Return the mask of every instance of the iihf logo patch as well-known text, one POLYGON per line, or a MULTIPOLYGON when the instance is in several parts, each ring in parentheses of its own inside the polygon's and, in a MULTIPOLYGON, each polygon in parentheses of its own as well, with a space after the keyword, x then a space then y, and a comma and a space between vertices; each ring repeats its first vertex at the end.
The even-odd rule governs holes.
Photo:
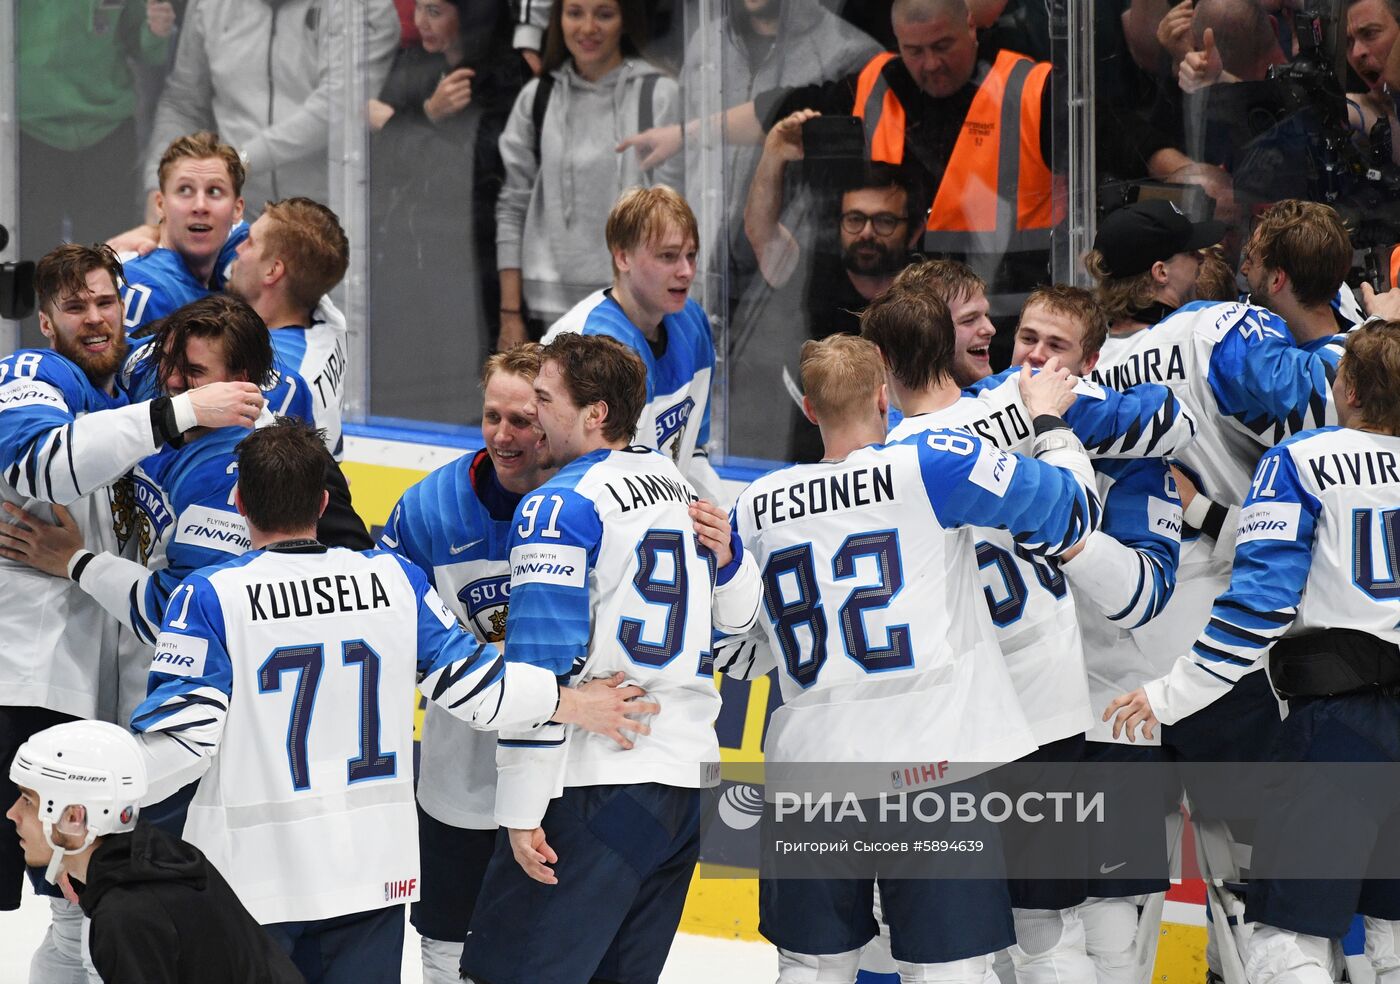
POLYGON ((470 626, 479 637, 493 643, 500 642, 504 639, 510 588, 510 574, 502 574, 472 581, 457 592, 466 613, 470 626))

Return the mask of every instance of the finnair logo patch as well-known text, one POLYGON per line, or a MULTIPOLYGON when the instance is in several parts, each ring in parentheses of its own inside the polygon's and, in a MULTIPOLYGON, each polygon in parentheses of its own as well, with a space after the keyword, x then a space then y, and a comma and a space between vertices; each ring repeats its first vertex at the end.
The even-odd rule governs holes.
POLYGON ((11 409, 26 406, 41 405, 63 408, 65 404, 60 392, 48 384, 34 380, 19 380, 0 389, 0 408, 11 409))
POLYGON ((1000 497, 1004 497, 1008 488, 1017 465, 1017 460, 1015 456, 1006 452, 994 449, 990 444, 984 443, 979 450, 978 456, 969 476, 972 482, 1000 497))
POLYGON ((1297 537, 1301 506, 1297 503, 1256 503, 1241 511, 1236 543, 1264 540, 1294 541, 1297 537))
POLYGON ((190 506, 178 517, 175 541, 238 556, 246 552, 251 544, 244 519, 236 513, 200 506, 190 506))
POLYGON ((583 588, 585 584, 587 555, 585 549, 577 546, 527 544, 513 548, 510 557, 512 590, 524 584, 551 584, 566 587, 583 588))
POLYGON ((151 670, 177 676, 200 677, 204 675, 208 644, 206 639, 170 633, 162 633, 158 639, 155 652, 151 662, 151 670))
POLYGON ((1147 500, 1147 512, 1149 529, 1155 533, 1180 542, 1183 521, 1182 510, 1178 504, 1150 496, 1147 500))

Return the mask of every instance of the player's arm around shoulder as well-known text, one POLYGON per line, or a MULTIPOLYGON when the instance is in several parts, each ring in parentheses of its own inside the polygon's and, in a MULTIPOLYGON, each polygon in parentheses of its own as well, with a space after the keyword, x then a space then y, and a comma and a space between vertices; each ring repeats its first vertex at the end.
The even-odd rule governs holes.
POLYGON ((1144 383, 1119 391, 1088 380, 1080 380, 1075 389, 1078 397, 1065 413, 1065 419, 1089 451, 1094 454, 1127 457, 1174 455, 1192 443, 1196 434, 1196 421, 1190 410, 1178 400, 1170 388, 1156 383, 1144 383))
POLYGON ((228 651, 225 613, 217 591, 206 572, 197 572, 184 580, 172 593, 152 660, 146 700, 135 710, 130 724, 146 752, 150 786, 146 802, 157 802, 203 775, 219 747, 233 691, 233 665, 228 651))
POLYGON ((1078 438, 1059 415, 1074 401, 1074 379, 1052 359, 1038 374, 1024 368, 1020 378, 1026 405, 1033 417, 1032 455, 1003 452, 967 432, 935 429, 902 442, 916 444, 926 492, 940 523, 947 528, 969 525, 1009 529, 1025 549, 1053 556, 1065 552, 1099 525, 1101 508, 1092 467, 1078 438))
POLYGON ((1103 459, 1096 464, 1104 506, 1102 526, 1082 541, 1082 547, 1061 555, 1061 568, 1077 591, 1094 604, 1104 616, 1126 628, 1137 628, 1159 615, 1174 591, 1180 552, 1182 509, 1166 459, 1103 459))

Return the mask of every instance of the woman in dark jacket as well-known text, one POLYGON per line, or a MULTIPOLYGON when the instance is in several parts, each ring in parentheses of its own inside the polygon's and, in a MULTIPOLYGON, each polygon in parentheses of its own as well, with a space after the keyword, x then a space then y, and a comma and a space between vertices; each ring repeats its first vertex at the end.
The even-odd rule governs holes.
POLYGON ((531 71, 510 40, 513 22, 507 0, 418 0, 413 18, 422 42, 400 50, 378 99, 370 100, 367 110, 372 131, 371 184, 374 210, 372 304, 373 409, 377 413, 462 422, 479 409, 476 383, 482 362, 498 332, 499 287, 496 273, 495 208, 504 173, 497 143, 515 100, 531 71), (411 356, 432 351, 431 361, 411 356))

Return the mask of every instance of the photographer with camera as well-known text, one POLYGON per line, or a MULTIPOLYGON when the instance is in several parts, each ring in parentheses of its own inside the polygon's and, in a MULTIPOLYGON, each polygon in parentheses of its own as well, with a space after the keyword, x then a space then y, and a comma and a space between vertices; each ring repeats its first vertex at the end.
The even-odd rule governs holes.
MULTIPOLYGON (((753 428, 755 448, 772 441, 771 399, 787 377, 795 380, 796 373, 786 368, 803 341, 838 333, 859 334, 859 318, 866 305, 888 287, 897 273, 907 265, 922 236, 925 198, 914 188, 907 172, 888 164, 865 164, 863 142, 857 126, 852 147, 843 147, 828 125, 854 121, 847 117, 827 117, 806 108, 790 115, 770 129, 750 187, 744 213, 744 230, 757 259, 762 281, 747 292, 737 312, 738 337, 731 369, 731 428, 753 428), (805 165, 802 193, 793 201, 784 201, 784 185, 792 164, 805 165)), ((821 459, 820 434, 793 403, 787 448, 771 447, 771 452, 799 462, 821 459)))

